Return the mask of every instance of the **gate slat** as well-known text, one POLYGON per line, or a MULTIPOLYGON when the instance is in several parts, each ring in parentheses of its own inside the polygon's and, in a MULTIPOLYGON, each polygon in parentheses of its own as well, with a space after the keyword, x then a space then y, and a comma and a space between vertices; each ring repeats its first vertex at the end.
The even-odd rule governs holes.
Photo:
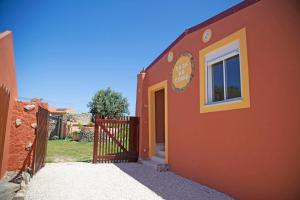
MULTIPOLYGON (((117 145, 112 138, 113 150, 113 154, 116 154, 117 153, 117 149, 116 151, 117 148, 117 145)), ((116 124, 114 124, 114 127, 112 132, 113 132, 114 137, 116 137, 116 124)))
MULTIPOLYGON (((100 127, 100 123, 99 125, 100 131, 100 145, 99 150, 100 152, 99 153, 101 157, 103 154, 103 143, 102 145, 103 141, 103 131, 100 127)), ((102 162, 102 159, 99 160, 102 162)))
MULTIPOLYGON (((105 137, 104 141, 104 145, 105 149, 104 150, 104 155, 103 153, 104 156, 107 155, 107 134, 104 134, 104 139, 105 137)), ((108 127, 108 123, 105 123, 105 126, 108 127)))
MULTIPOLYGON (((122 124, 122 145, 127 149, 125 144, 125 140, 126 132, 125 133, 126 129, 126 124, 122 124)), ((122 117, 125 119, 123 120, 126 120, 126 116, 122 117)), ((123 154, 123 157, 125 157, 125 154, 123 154)))
POLYGON ((96 123, 95 126, 94 137, 93 152, 93 163, 96 163, 97 162, 96 158, 98 150, 99 140, 99 127, 96 123))
MULTIPOLYGON (((122 153, 121 143, 119 142, 120 138, 120 125, 122 124, 118 123, 117 136, 118 134, 117 139, 117 141, 120 143, 116 146, 118 147, 119 156, 123 154, 122 153)), ((120 162, 120 159, 118 159, 118 162, 120 162)))
MULTIPOLYGON (((108 147, 107 150, 107 155, 110 155, 111 154, 110 147, 111 149, 110 141, 110 137, 108 137, 107 142, 108 147)), ((110 126, 111 128, 111 123, 110 126)))
POLYGON ((126 124, 126 147, 128 150, 128 138, 129 128, 129 124, 126 124))

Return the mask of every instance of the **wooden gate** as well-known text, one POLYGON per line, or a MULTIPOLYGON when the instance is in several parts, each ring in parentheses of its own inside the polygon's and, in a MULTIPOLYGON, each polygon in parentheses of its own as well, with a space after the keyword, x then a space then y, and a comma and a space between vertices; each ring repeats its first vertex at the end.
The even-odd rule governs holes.
POLYGON ((112 119, 106 119, 105 117, 97 115, 95 119, 95 131, 94 140, 93 159, 93 163, 100 162, 137 162, 138 158, 138 133, 139 135, 138 126, 138 117, 121 116, 123 117, 116 117, 112 119))
POLYGON ((39 106, 37 114, 37 123, 36 136, 34 149, 34 153, 33 158, 34 156, 33 165, 33 174, 34 174, 42 168, 45 164, 46 153, 47 149, 48 133, 48 118, 49 114, 48 110, 45 109, 39 106))

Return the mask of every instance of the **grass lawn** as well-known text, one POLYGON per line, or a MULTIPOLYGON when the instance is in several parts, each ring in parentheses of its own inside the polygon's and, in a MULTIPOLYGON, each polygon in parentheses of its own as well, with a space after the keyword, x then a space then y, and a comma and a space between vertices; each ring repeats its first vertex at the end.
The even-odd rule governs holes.
POLYGON ((79 142, 67 140, 49 140, 48 142, 47 151, 46 162, 67 162, 86 161, 90 161, 92 160, 93 148, 93 142, 79 142))

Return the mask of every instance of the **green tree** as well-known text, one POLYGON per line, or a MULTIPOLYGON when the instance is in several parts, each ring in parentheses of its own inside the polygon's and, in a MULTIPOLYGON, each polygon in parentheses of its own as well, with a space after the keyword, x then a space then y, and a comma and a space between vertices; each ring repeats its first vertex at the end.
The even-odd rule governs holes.
POLYGON ((108 89, 102 89, 97 92, 93 97, 91 101, 88 104, 90 111, 93 115, 98 114, 103 115, 109 117, 121 116, 122 115, 129 114, 129 108, 128 110, 129 104, 127 98, 123 97, 121 93, 115 91, 110 88, 106 88, 108 89))

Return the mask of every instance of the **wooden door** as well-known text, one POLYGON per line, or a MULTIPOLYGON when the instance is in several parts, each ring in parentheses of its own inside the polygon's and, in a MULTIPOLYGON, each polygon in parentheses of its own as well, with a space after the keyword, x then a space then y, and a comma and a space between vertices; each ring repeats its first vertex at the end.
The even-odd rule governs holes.
POLYGON ((164 93, 164 89, 163 89, 156 92, 155 93, 155 127, 156 139, 156 143, 165 143, 165 106, 164 93))

